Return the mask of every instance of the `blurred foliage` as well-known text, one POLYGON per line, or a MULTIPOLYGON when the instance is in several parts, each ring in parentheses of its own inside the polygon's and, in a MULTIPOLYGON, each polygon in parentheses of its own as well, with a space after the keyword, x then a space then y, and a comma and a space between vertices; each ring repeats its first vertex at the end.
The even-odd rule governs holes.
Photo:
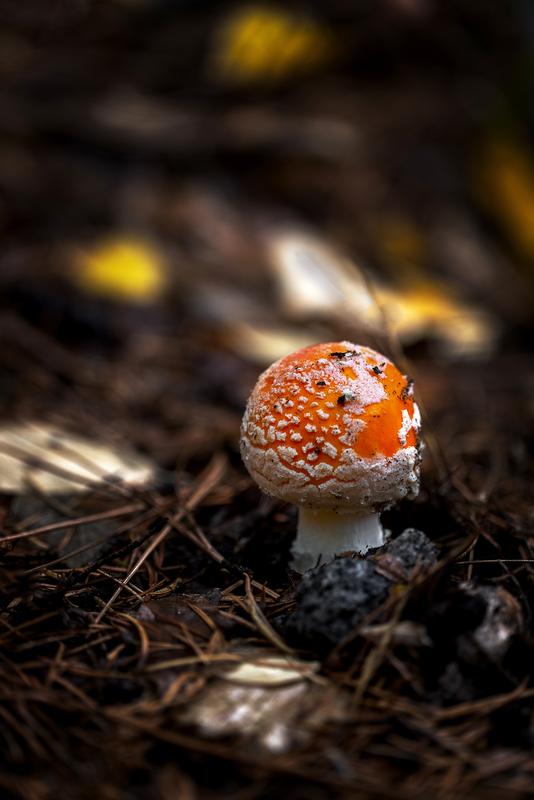
POLYGON ((72 279, 86 292, 106 298, 134 303, 150 302, 161 296, 166 283, 166 273, 161 257, 155 248, 140 238, 124 237, 95 243, 92 248, 77 253, 71 273, 72 279))
POLYGON ((497 224, 508 238, 514 250, 520 258, 530 261, 534 260, 534 162, 531 154, 525 145, 511 139, 501 138, 494 139, 482 148, 477 165, 477 181, 476 186, 481 202, 493 216, 497 224))
POLYGON ((404 272, 409 272, 412 266, 423 267, 428 260, 429 254, 423 231, 411 220, 399 217, 391 218, 385 217, 378 221, 377 239, 378 247, 382 254, 383 258, 395 268, 402 268, 404 272))
POLYGON ((329 62, 335 53, 334 41, 329 31, 309 17, 281 6, 245 5, 228 13, 216 35, 216 47, 212 62, 212 75, 216 79, 248 83, 258 82, 270 84, 311 71, 329 62))

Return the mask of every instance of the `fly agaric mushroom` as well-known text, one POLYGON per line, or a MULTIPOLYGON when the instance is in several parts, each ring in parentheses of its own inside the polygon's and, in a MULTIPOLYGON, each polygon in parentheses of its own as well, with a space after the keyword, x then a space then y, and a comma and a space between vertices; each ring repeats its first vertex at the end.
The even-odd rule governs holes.
POLYGON ((293 547, 293 567, 301 573, 348 550, 363 553, 384 543, 379 513, 401 498, 416 495, 419 487, 420 443, 419 439, 420 415, 413 397, 413 384, 386 357, 371 349, 344 341, 309 346, 277 361, 260 376, 250 396, 242 422, 241 454, 248 471, 263 491, 299 506, 298 534, 293 547))

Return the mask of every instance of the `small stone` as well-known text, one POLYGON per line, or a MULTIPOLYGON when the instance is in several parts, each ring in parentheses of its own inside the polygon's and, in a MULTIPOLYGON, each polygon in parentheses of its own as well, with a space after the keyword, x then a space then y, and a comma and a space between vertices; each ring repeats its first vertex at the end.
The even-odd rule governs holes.
POLYGON ((472 635, 476 644, 487 657, 495 661, 501 660, 507 652, 514 637, 520 634, 524 626, 520 605, 514 597, 502 587, 485 585, 478 586, 466 581, 460 587, 466 595, 481 599, 485 605, 484 616, 481 622, 475 629, 472 635))
POLYGON ((453 589, 429 611, 425 626, 433 645, 425 671, 429 691, 436 701, 446 704, 463 702, 492 694, 508 691, 511 675, 518 681, 522 679, 524 664, 528 662, 529 655, 522 638, 525 626, 520 606, 515 598, 501 586, 479 585, 472 582, 464 582, 453 589))
POLYGON ((374 564, 369 561, 346 559, 338 559, 326 565, 309 571, 303 578, 296 595, 298 607, 286 622, 286 634, 302 645, 319 651, 333 648, 358 627, 372 611, 382 604, 387 598, 391 582, 378 572, 374 564))
POLYGON ((412 528, 404 529, 402 534, 387 544, 377 556, 378 562, 391 567, 404 578, 408 578, 412 571, 417 567, 428 570, 436 564, 439 553, 438 549, 423 531, 412 528))

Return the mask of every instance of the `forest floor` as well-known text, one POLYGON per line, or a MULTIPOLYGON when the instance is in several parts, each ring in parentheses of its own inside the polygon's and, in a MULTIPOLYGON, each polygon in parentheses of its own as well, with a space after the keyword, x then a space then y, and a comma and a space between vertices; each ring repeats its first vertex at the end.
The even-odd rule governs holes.
MULTIPOLYGON (((166 4, 146 3, 146 12, 112 4, 80 33, 76 12, 59 24, 13 9, 2 35, 6 49, 0 208, 4 238, 0 271, 0 445, 26 465, 24 487, 0 458, 0 787, 3 796, 31 800, 250 798, 494 798, 531 796, 534 777, 533 567, 534 363, 532 356, 532 243, 521 226, 521 208, 534 209, 534 189, 510 190, 529 152, 516 138, 496 141, 489 120, 474 110, 467 62, 445 56, 463 22, 459 9, 429 25, 445 69, 426 82, 419 69, 430 56, 415 23, 406 22, 405 71, 383 74, 376 66, 388 44, 370 21, 363 62, 336 62, 317 78, 245 90, 212 85, 207 71, 194 85, 171 83, 189 57, 189 75, 200 75, 185 42, 208 38, 217 21, 193 10, 180 21, 166 4), (393 541, 408 527, 422 531, 436 547, 429 561, 392 564, 386 553, 369 554, 366 583, 346 585, 341 618, 336 590, 327 589, 313 625, 301 617, 317 587, 290 569, 297 510, 263 495, 247 475, 239 456, 239 428, 248 393, 268 361, 308 341, 355 340, 385 352, 413 377, 423 412, 424 457, 420 495, 382 514, 393 541), (54 452, 69 450, 69 435, 137 452, 151 467, 151 479, 140 484, 101 477, 76 490, 50 491, 27 477, 45 472, 68 481, 69 469, 53 467, 54 452), (27 419, 63 434, 47 441, 44 461, 5 445, 6 435, 27 419), (368 320, 343 298, 320 307, 334 280, 383 291, 368 320), (110 243, 127 242, 165 284, 139 298, 131 261, 121 266, 110 243), (391 329, 380 321, 390 302, 404 310, 410 323, 391 329), (119 289, 90 271, 96 257, 119 276, 119 289), (291 246, 316 266, 298 278, 291 266, 291 246), (480 202, 480 187, 489 187, 490 203, 480 202), (386 589, 370 601, 374 580, 386 589)), ((507 31, 487 22, 488 60, 472 45, 484 86, 496 86, 493 61, 505 58, 507 31)))

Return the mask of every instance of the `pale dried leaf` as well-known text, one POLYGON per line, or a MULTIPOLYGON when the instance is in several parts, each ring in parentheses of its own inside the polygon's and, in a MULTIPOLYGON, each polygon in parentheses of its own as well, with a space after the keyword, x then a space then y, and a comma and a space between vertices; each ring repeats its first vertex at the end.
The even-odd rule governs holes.
POLYGON ((4 425, 0 430, 0 491, 17 494, 24 493, 33 488, 44 494, 68 494, 86 491, 110 479, 128 484, 142 485, 151 480, 155 471, 152 463, 146 458, 126 449, 111 447, 104 443, 88 440, 49 425, 27 422, 4 425))
MULTIPOLYGON (((425 338, 435 339, 448 355, 467 357, 486 355, 493 349, 499 332, 499 325, 490 314, 453 296, 448 287, 424 277, 408 286, 390 287, 373 278, 369 284, 358 266, 318 238, 300 228, 271 232, 267 242, 268 261, 275 277, 282 306, 286 314, 296 319, 308 318, 357 319, 361 329, 376 333, 383 330, 386 322, 390 333, 406 344, 425 338)), ((284 346, 277 349, 277 357, 287 354, 284 346)), ((271 332, 270 340, 275 343, 275 334, 271 332)))
POLYGON ((242 685, 269 686, 281 686, 286 685, 304 680, 317 671, 319 666, 318 662, 305 662, 279 656, 270 656, 256 661, 245 661, 230 671, 221 675, 225 680, 242 685))
POLYGON ((301 229, 290 229, 272 233, 267 240, 267 251, 270 264, 276 278, 282 305, 285 311, 295 318, 312 316, 316 317, 337 315, 343 310, 356 312, 366 319, 378 322, 379 312, 361 274, 351 262, 318 238, 301 229))
POLYGON ((202 735, 212 738, 234 736, 242 740, 242 746, 248 749, 257 748, 273 753, 287 752, 296 744, 303 744, 315 730, 332 720, 346 720, 349 704, 345 693, 328 686, 311 684, 307 681, 301 681, 285 686, 242 686, 216 680, 191 704, 181 718, 182 723, 195 726, 202 735))
POLYGON ((313 336, 302 331, 289 328, 277 328, 267 327, 241 322, 233 325, 227 332, 227 338, 233 350, 246 358, 261 364, 269 364, 288 354, 307 346, 313 342, 313 336))

